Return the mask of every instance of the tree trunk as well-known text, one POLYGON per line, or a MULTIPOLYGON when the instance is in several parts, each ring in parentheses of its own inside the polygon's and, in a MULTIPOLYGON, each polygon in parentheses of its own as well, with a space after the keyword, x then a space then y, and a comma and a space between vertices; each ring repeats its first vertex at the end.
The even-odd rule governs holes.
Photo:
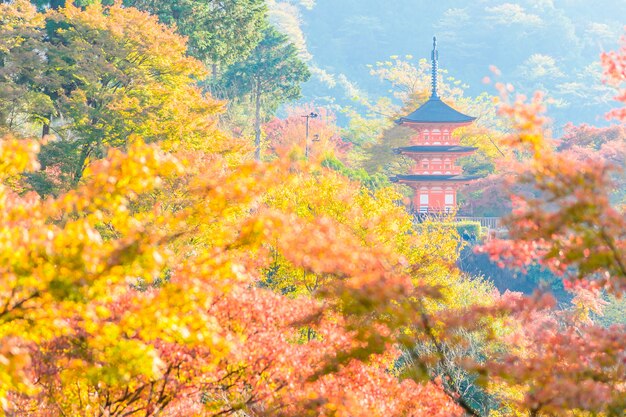
POLYGON ((85 167, 85 163, 87 159, 91 153, 92 149, 92 143, 85 143, 82 147, 81 152, 79 158, 78 164, 74 173, 73 179, 76 186, 82 177, 85 167))
POLYGON ((43 123, 42 132, 42 139, 46 136, 50 134, 50 127, 51 117, 49 117, 48 121, 47 121, 43 123))
POLYGON ((260 83, 257 79, 256 87, 255 96, 256 94, 255 101, 255 159, 260 162, 261 150, 261 117, 260 113, 261 109, 261 96, 260 83))

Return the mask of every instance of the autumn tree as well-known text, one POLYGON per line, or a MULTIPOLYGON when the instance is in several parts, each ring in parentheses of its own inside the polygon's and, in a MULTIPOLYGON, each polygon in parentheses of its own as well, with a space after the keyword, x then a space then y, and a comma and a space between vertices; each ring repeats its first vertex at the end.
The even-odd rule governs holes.
MULTIPOLYGON (((25 0, 2 6, 4 15, 14 16, 15 24, 4 23, 0 29, 0 36, 7 40, 1 77, 2 89, 8 107, 3 113, 11 115, 5 127, 20 132, 17 122, 30 121, 43 126, 43 134, 54 133, 54 138, 43 148, 40 158, 43 167, 59 170, 61 188, 78 182, 90 160, 104 156, 107 146, 125 146, 128 135, 139 134, 149 141, 166 141, 172 148, 182 141, 200 146, 216 120, 210 115, 219 109, 219 104, 201 92, 195 83, 207 72, 198 61, 186 56, 186 45, 182 38, 147 14, 118 4, 106 8, 98 4, 80 8, 70 5, 43 15, 38 13, 25 0), (18 95, 20 100, 10 101, 9 97, 18 95)), ((32 182, 38 191, 45 194, 55 190, 46 178, 34 174, 32 182)))
MULTIPOLYGON (((314 159, 280 158, 264 163, 248 161, 246 149, 211 126, 217 105, 195 88, 194 73, 206 74, 199 62, 185 56, 185 43, 144 13, 116 6, 65 7, 45 15, 60 41, 34 36, 44 20, 24 1, 1 6, 12 23, 3 27, 2 59, 21 57, 45 69, 49 59, 81 77, 68 83, 69 75, 63 71, 48 84, 64 94, 58 104, 71 119, 51 126, 79 141, 83 135, 111 146, 86 164, 74 188, 43 199, 23 188, 23 172, 37 173, 40 142, 6 134, 0 143, 0 414, 23 416, 91 415, 200 416, 417 416, 442 417, 493 413, 537 416, 618 415, 624 410, 624 328, 599 328, 577 312, 595 309, 593 293, 597 287, 618 293, 624 288, 619 256, 623 251, 623 213, 609 203, 611 177, 606 161, 583 160, 577 170, 545 140, 540 101, 502 106, 517 132, 508 139, 532 158, 521 178, 541 192, 528 198, 509 220, 511 242, 493 241, 483 249, 503 261, 524 262, 532 257, 569 276, 568 282, 577 287, 576 312, 556 311, 551 297, 496 293, 488 283, 463 275, 455 266, 460 248, 457 233, 446 223, 431 222, 416 226, 392 188, 369 189, 314 159), (83 60, 81 54, 62 51, 71 44, 85 54, 98 47, 127 53, 83 60), (105 77, 115 75, 119 88, 108 91, 105 77), (43 48, 41 54, 28 53, 36 42, 43 48), (98 102, 98 88, 108 101, 98 102), (148 91, 133 83, 145 81, 148 91)), ((254 80, 267 80, 241 72, 242 91, 254 95, 254 80)), ((270 60, 259 59, 257 71, 264 73, 284 58, 269 54, 270 60)), ((21 76, 2 80, 31 88, 46 71, 36 70, 31 81, 20 84, 21 76)), ((269 109, 281 100, 267 91, 269 109)), ((29 113, 20 106, 15 120, 24 120, 29 113)), ((623 53, 606 59, 620 61, 623 53)))
MULTIPOLYGON (((446 232, 424 239, 410 233, 411 217, 394 203, 396 195, 386 188, 374 196, 334 171, 287 159, 263 165, 234 160, 215 146, 225 138, 210 125, 216 104, 198 93, 189 75, 198 62, 183 57, 184 45, 174 49, 149 34, 154 29, 165 42, 170 34, 144 14, 117 6, 77 8, 69 5, 46 15, 60 41, 44 39, 38 66, 57 61, 63 71, 75 70, 82 78, 66 86, 66 72, 59 72, 60 107, 72 116, 67 124, 51 125, 57 130, 115 145, 86 163, 74 188, 43 199, 20 188, 21 172, 37 173, 37 142, 6 136, 0 142, 0 195, 2 222, 0 304, 0 394, 3 412, 20 415, 126 415, 139 412, 147 416, 248 414, 299 415, 457 415, 461 411, 436 382, 419 379, 400 382, 393 373, 394 345, 408 324, 419 321, 414 300, 430 300, 433 305, 442 297, 434 281, 422 282, 429 270, 446 277, 457 243, 446 232), (268 286, 266 271, 273 266, 278 255, 285 270, 322 280, 318 290, 295 297, 285 296, 268 286), (99 50, 114 63, 69 53, 68 63, 59 58, 67 43, 86 53, 103 39, 102 48, 128 52, 120 62, 99 50), (106 74, 125 74, 135 82, 145 81, 158 100, 120 75, 118 90, 107 91, 106 74), (440 259, 437 254, 443 242, 453 252, 440 259), (172 81, 160 86, 141 76, 148 71, 156 81, 172 81), (150 45, 173 55, 152 56, 150 45), (424 268, 420 277, 409 273, 419 264, 424 268), (124 64, 137 56, 136 68, 124 64), (300 339, 304 328, 312 336, 300 339), (93 93, 103 88, 104 99, 93 93)), ((5 10, 24 16, 40 16, 25 2, 9 4, 5 10)), ((23 38, 7 25, 3 27, 19 47, 23 38)), ((12 49, 4 55, 10 59, 18 55, 12 49)))
MULTIPOLYGON (((481 310, 473 306, 449 315, 450 311, 444 311, 441 318, 433 323, 426 315, 424 332, 415 332, 415 348, 412 352, 408 343, 408 372, 424 366, 439 373, 447 381, 444 386, 458 396, 465 411, 471 415, 486 415, 490 412, 523 413, 535 416, 561 416, 595 414, 620 415, 624 407, 624 348, 626 344, 623 327, 604 328, 589 322, 590 313, 601 313, 603 303, 598 290, 621 293, 623 285, 622 257, 624 240, 623 209, 612 204, 614 192, 623 180, 623 173, 614 163, 623 165, 622 138, 603 148, 603 139, 620 129, 570 131, 571 143, 551 141, 548 136, 540 97, 527 104, 522 97, 512 103, 505 100, 500 112, 513 132, 497 144, 499 148, 516 152, 508 160, 511 181, 503 191, 520 192, 514 202, 519 204, 505 223, 508 227, 510 241, 491 240, 482 248, 495 259, 512 266, 524 267, 536 260, 563 278, 565 285, 575 293, 572 308, 558 311, 552 296, 524 297, 519 294, 505 294, 492 305, 481 310), (482 403, 473 402, 479 397, 468 395, 467 377, 456 379, 459 375, 474 376, 492 400, 483 398, 482 403), (475 326, 490 317, 502 317, 506 334, 491 340, 489 327, 475 326), (458 333, 442 331, 437 322, 453 328, 451 320, 464 320, 466 327, 458 333), (589 133, 595 138, 591 147, 600 152, 582 152, 575 142, 588 143, 589 133), (474 340, 483 340, 482 352, 476 355, 474 340), (461 343, 468 331, 471 338, 461 343)), ((612 82, 619 83, 624 78, 619 54, 606 54, 607 66, 612 82)), ((500 92, 506 97, 513 90, 510 86, 499 84, 500 92)))
MULTIPOLYGON (((20 171, 37 175, 37 143, 9 137, 2 139, 2 233, 12 238, 2 242, 2 271, 0 326, 0 369, 2 410, 16 415, 85 415, 94 410, 116 416, 139 411, 146 415, 217 415, 240 412, 290 415, 350 413, 356 415, 456 414, 458 409, 435 383, 400 382, 388 372, 395 329, 407 319, 397 303, 413 286, 395 246, 375 247, 363 239, 376 238, 371 217, 352 210, 362 224, 354 229, 344 224, 348 217, 332 218, 334 207, 351 208, 354 192, 327 206, 319 199, 320 211, 301 217, 296 207, 272 202, 271 196, 286 188, 294 192, 306 183, 307 195, 316 193, 315 169, 300 162, 279 161, 267 166, 235 162, 213 144, 224 139, 210 125, 215 106, 210 100, 198 102, 197 90, 185 83, 163 90, 196 101, 196 112, 171 116, 199 135, 183 129, 177 136, 155 137, 140 117, 131 131, 89 125, 90 105, 62 107, 74 111, 69 125, 52 126, 60 131, 92 132, 106 144, 121 145, 87 163, 74 189, 43 200, 32 194, 20 195, 20 171), (307 276, 334 277, 318 294, 292 300, 261 285, 274 259, 270 248, 279 253, 290 270, 306 271, 307 276), (304 326, 318 336, 300 344, 298 336, 304 326), (158 148, 175 151, 180 160, 158 148), (380 394, 397 400, 375 400, 380 394), (145 146, 142 139, 160 143, 145 146)), ((77 41, 97 35, 124 36, 132 43, 142 30, 154 28, 154 20, 130 9, 68 6, 48 14, 68 26, 57 34, 68 44, 77 42, 85 53, 94 45, 77 41), (117 33, 106 22, 133 18, 137 33, 122 25, 117 33)), ((132 94, 113 97, 133 108, 144 109, 141 91, 122 84, 119 88, 132 94)), ((408 227, 411 219, 386 195, 384 207, 408 227)), ((42 17, 24 2, 7 6, 7 11, 42 17)), ((381 209, 365 191, 357 193, 363 210, 381 209)), ((182 47, 163 59, 195 66, 195 60, 179 60, 182 47)), ((132 110, 111 120, 135 124, 132 110)), ((382 211, 376 223, 393 220, 382 211)), ((87 97, 85 85, 74 95, 87 97)), ((45 65, 49 55, 36 56, 45 65)), ((336 172, 328 171, 331 178, 340 178, 336 172)), ((142 51, 139 41, 131 46, 142 51)), ((15 45, 23 45, 18 34, 15 45)), ((5 56, 16 57, 14 49, 5 56)))
POLYGON ((203 1, 194 0, 176 1, 138 0, 124 0, 124 5, 133 7, 147 12, 158 17, 160 22, 171 26, 175 25, 177 32, 184 36, 188 37, 188 53, 212 67, 213 77, 217 76, 218 69, 225 69, 234 63, 245 59, 263 38, 263 31, 268 24, 267 19, 267 6, 263 0, 237 0, 219 1, 215 0, 203 1))
POLYGON ((287 116, 283 118, 275 117, 261 126, 265 133, 268 147, 276 153, 283 153, 293 147, 297 147, 303 150, 307 147, 312 158, 318 159, 330 155, 344 156, 349 145, 340 138, 340 129, 337 125, 335 115, 326 109, 319 109, 308 106, 298 106, 286 109, 287 116), (304 143, 306 139, 306 128, 307 120, 305 116, 312 113, 317 114, 316 118, 309 118, 309 131, 308 144, 304 143))
MULTIPOLYGON (((457 415, 458 409, 436 384, 401 383, 387 372, 396 326, 413 319, 405 293, 436 299, 436 293, 411 284, 400 254, 393 254, 410 235, 396 235, 391 227, 386 237, 377 235, 377 229, 393 219, 410 228, 410 219, 389 195, 380 194, 378 204, 354 186, 332 206, 317 196, 319 211, 300 214, 288 200, 276 200, 285 189, 313 194, 320 191, 301 162, 278 161, 270 166, 244 165, 225 172, 217 157, 192 179, 175 158, 137 140, 125 153, 115 150, 86 170, 84 184, 57 199, 40 200, 36 196, 18 197, 4 183, 0 189, 8 200, 4 228, 14 238, 4 246, 4 270, 14 278, 3 282, 0 333, 5 347, 1 368, 6 410, 20 415, 31 409, 37 415, 82 414, 94 408, 115 416, 138 410, 147 415, 219 415, 244 410, 251 414, 302 415, 330 415, 339 411, 353 415, 457 415), (274 258, 270 247, 279 252, 291 270, 305 270, 310 277, 325 277, 318 291, 303 297, 285 297, 259 285, 266 279, 259 272, 271 266, 274 258), (173 210, 162 204, 140 207, 176 179, 189 184, 185 207, 173 210), (302 327, 310 327, 316 336, 302 344, 296 338, 302 327), (9 257, 9 248, 27 247, 21 258, 9 257), (334 216, 335 207, 350 211, 350 216, 334 216), (369 239, 387 242, 389 236, 395 239, 382 247, 369 239), (379 210, 376 219, 360 210, 379 210), (27 234, 11 233, 16 227, 31 231, 27 234), (347 203, 358 197, 359 207, 347 203), (36 377, 37 387, 28 383, 36 377)), ((33 143, 5 138, 2 150, 20 157, 3 159, 5 175, 15 176, 24 168, 36 169, 33 143)), ((335 182, 341 178, 329 171, 335 182)))
MULTIPOLYGON (((617 416, 622 414, 625 406, 624 386, 626 337, 623 326, 602 327, 593 323, 590 313, 601 313, 603 305, 601 291, 623 297, 626 280, 624 257, 626 241, 626 226, 623 208, 614 204, 612 197, 617 178, 623 175, 623 168, 603 156, 602 146, 598 152, 575 152, 576 144, 603 143, 603 131, 583 127, 569 133, 572 143, 562 142, 560 153, 545 127, 547 120, 541 95, 537 94, 529 102, 521 95, 509 100, 506 87, 499 84, 504 100, 501 110, 513 123, 516 132, 508 137, 510 145, 531 156, 527 163, 517 167, 519 180, 535 192, 514 196, 515 209, 505 221, 509 238, 491 240, 480 249, 503 264, 524 268, 537 262, 562 277, 565 286, 574 293, 573 308, 569 311, 554 312, 554 299, 548 296, 537 299, 519 299, 510 303, 511 319, 518 329, 513 339, 521 345, 499 358, 494 357, 487 368, 494 378, 506 381, 518 391, 517 403, 531 415, 546 415, 565 416, 583 413, 617 416)), ((624 102, 623 83, 626 78, 623 64, 626 48, 602 55, 608 80, 619 88, 618 100, 624 102)), ((623 120, 621 109, 615 109, 608 115, 623 120)))
POLYGON ((0 130, 4 133, 27 129, 26 125, 33 123, 40 125, 46 123, 45 117, 54 111, 54 106, 51 99, 45 92, 46 74, 41 64, 41 57, 38 51, 42 50, 45 34, 42 29, 44 22, 44 16, 40 14, 26 2, 19 2, 14 5, 0 4, 1 17, 0 24, 0 87, 0 130))
MULTIPOLYGON (((395 203, 396 195, 389 189, 379 191, 374 198, 357 183, 349 182, 334 171, 287 160, 268 165, 242 164, 230 168, 222 153, 214 152, 183 164, 154 146, 145 146, 136 136, 126 152, 111 150, 107 158, 90 164, 78 189, 43 201, 34 196, 20 197, 2 184, 8 200, 6 233, 14 238, 4 246, 5 270, 17 277, 4 283, 2 304, 7 306, 0 329, 4 343, 2 376, 7 385, 5 408, 11 413, 40 415, 83 414, 94 408, 115 416, 138 410, 147 415, 223 415, 244 411, 250 414, 301 415, 457 415, 461 411, 438 384, 417 377, 400 382, 393 373, 394 345, 399 329, 416 320, 413 299, 437 301, 441 296, 433 284, 448 274, 457 244, 447 231, 422 237, 410 233, 411 217, 395 203), (316 290, 285 296, 270 289, 265 272, 276 264, 277 253, 283 268, 276 283, 293 278, 300 289, 319 279, 316 290), (11 248, 27 246, 23 259, 10 256, 11 248), (407 273, 419 264, 423 269, 418 276, 407 273), (12 233, 17 228, 34 231, 28 234, 12 233), (447 257, 439 258, 445 240, 447 257), (33 268, 19 269, 22 263, 33 268)), ((8 155, 22 155, 23 142, 7 138, 2 147, 6 170, 13 177, 26 168, 35 169, 35 146, 15 161, 8 155)))
MULTIPOLYGON (((182 1, 124 0, 124 6, 133 7, 157 16, 160 22, 171 27, 175 26, 178 33, 189 38, 188 53, 213 67, 213 76, 217 76, 217 69, 226 67, 236 61, 245 58, 261 39, 263 28, 267 26, 267 8, 265 2, 260 0, 198 1, 194 0, 182 1)), ((75 0, 68 2, 64 0, 32 0, 31 2, 41 10, 65 8, 66 4, 82 8, 97 2, 93 0, 75 0)), ((115 0, 104 0, 98 2, 106 6, 114 5, 115 0)))
POLYGON ((275 29, 271 27, 263 31, 263 38, 247 59, 232 66, 224 75, 224 82, 227 88, 239 95, 248 95, 253 104, 254 111, 255 154, 257 161, 261 157, 261 125, 263 120, 275 111, 280 104, 299 98, 301 93, 301 84, 309 79, 310 74, 304 62, 299 59, 297 50, 294 45, 289 42, 287 37, 281 34, 275 29))

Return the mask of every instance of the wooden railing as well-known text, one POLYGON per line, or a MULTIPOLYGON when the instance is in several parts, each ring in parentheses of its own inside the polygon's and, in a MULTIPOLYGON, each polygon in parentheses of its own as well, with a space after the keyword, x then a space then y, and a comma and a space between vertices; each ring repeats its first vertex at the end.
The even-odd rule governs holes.
MULTIPOLYGON (((413 214, 418 222, 421 222, 427 219, 438 219, 442 221, 451 221, 455 222, 470 221, 479 222, 482 228, 493 230, 498 230, 503 228, 500 223, 501 217, 483 217, 473 216, 472 213, 462 209, 456 212, 436 211, 430 211, 424 212, 419 210, 419 208, 412 205, 407 207, 408 211, 413 214)), ((403 203, 398 200, 398 204, 400 205, 403 203)))
POLYGON ((497 230, 503 227, 500 224, 501 217, 481 217, 462 215, 451 213, 434 212, 422 213, 412 212, 418 222, 422 222, 428 219, 433 220, 437 220, 449 222, 456 222, 471 221, 480 223, 481 227, 490 230, 497 230))
POLYGON ((489 229, 500 229, 500 217, 480 217, 460 216, 456 216, 451 220, 456 222, 467 221, 474 221, 480 223, 481 227, 489 229))

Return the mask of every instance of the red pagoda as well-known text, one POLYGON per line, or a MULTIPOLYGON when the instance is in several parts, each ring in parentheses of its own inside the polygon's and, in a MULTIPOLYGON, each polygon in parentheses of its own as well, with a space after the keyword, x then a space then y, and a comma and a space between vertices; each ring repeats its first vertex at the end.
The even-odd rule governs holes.
POLYGON ((456 160, 460 157, 472 154, 477 148, 473 147, 461 146, 458 139, 453 137, 452 132, 457 128, 471 124, 476 119, 459 112, 446 104, 439 98, 437 88, 437 75, 438 55, 436 38, 433 38, 432 65, 432 92, 429 100, 412 113, 397 120, 398 124, 413 129, 415 133, 410 140, 410 146, 394 149, 395 152, 411 158, 416 162, 408 175, 398 175, 390 180, 395 182, 408 185, 414 190, 414 194, 412 203, 415 210, 420 213, 445 212, 456 211, 457 207, 456 193, 459 187, 478 177, 464 176, 461 168, 455 165, 456 160))

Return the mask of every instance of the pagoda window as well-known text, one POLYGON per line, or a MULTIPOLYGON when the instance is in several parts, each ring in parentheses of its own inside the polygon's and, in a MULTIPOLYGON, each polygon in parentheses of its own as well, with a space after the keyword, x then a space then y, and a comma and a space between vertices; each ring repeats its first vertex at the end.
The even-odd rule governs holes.
POLYGON ((420 213, 424 213, 428 212, 429 196, 428 194, 420 194, 420 205, 419 209, 420 213))
POLYGON ((446 212, 450 212, 453 210, 454 206, 454 195, 450 193, 447 191, 445 195, 445 199, 444 202, 445 206, 445 210, 446 212))
MULTIPOLYGON (((433 129, 432 132, 431 139, 434 141, 438 141, 441 140, 441 134, 439 130, 437 129, 433 129)), ((438 142, 434 142, 436 143, 438 142)))

